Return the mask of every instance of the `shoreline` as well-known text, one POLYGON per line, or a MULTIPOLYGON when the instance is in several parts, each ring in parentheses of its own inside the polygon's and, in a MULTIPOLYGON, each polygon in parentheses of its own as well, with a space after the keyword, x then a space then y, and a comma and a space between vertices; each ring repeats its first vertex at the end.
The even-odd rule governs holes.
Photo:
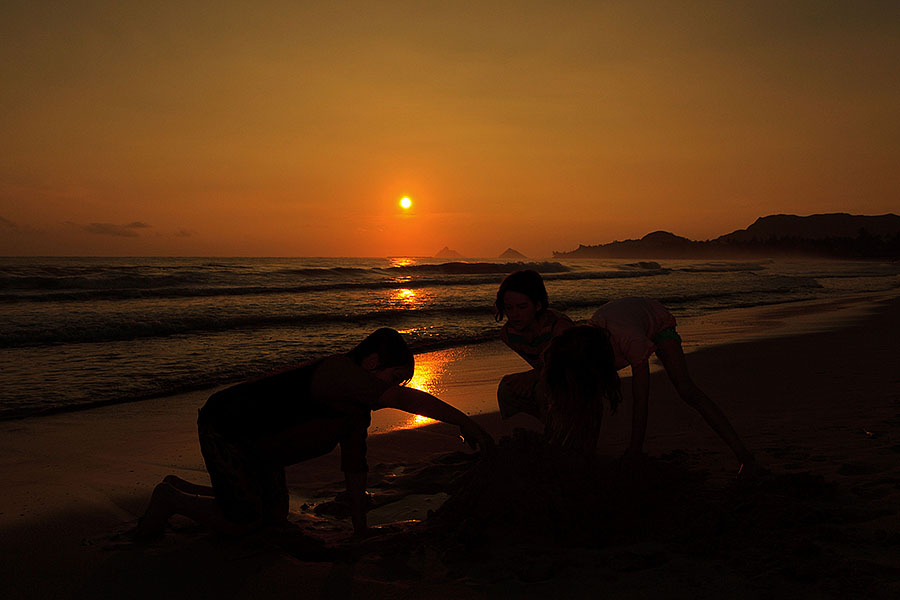
MULTIPOLYGON (((850 327, 876 312, 881 304, 900 297, 900 289, 876 294, 861 294, 840 299, 801 301, 741 309, 730 309, 678 320, 678 330, 684 340, 684 350, 687 355, 704 350, 764 340, 772 340, 818 332, 838 331, 850 327)), ((463 346, 416 355, 418 373, 410 385, 434 394, 469 415, 496 413, 496 386, 502 375, 528 370, 528 364, 497 340, 473 346, 463 346), (482 363, 491 363, 492 369, 486 369, 482 363)), ((402 429, 421 427, 423 423, 398 411, 385 409, 373 413, 370 434, 380 435, 402 429)), ((651 359, 651 373, 661 372, 662 366, 654 355, 651 359)), ((630 377, 629 369, 619 372, 623 380, 630 377)))
MULTIPOLYGON (((900 288, 878 292, 853 294, 840 298, 795 301, 713 311, 692 317, 678 317, 678 329, 684 339, 684 352, 688 354, 702 348, 745 342, 750 340, 776 338, 818 331, 836 330, 850 325, 872 311, 877 303, 900 295, 900 288)), ((418 370, 423 365, 431 371, 443 372, 447 369, 434 365, 454 360, 482 347, 488 359, 502 361, 507 369, 504 374, 528 369, 526 364, 500 344, 496 337, 485 337, 458 344, 453 342, 437 343, 415 352, 418 370)), ((0 414, 0 424, 32 419, 37 419, 134 403, 150 403, 173 397, 200 393, 210 395, 215 391, 247 379, 241 378, 211 385, 203 384, 144 396, 116 399, 107 399, 84 403, 26 410, 23 414, 0 414)), ((379 419, 378 430, 393 430, 405 420, 397 418, 379 419)), ((435 384, 418 376, 421 389, 434 393, 435 384)), ((656 371, 662 367, 654 362, 655 356, 650 367, 656 371)), ((486 412, 480 406, 475 414, 486 412)))

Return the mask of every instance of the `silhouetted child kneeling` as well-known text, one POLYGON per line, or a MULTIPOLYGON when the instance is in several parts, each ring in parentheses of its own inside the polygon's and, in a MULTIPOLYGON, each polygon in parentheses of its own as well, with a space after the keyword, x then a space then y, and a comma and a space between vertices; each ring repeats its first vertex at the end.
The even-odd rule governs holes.
POLYGON ((147 538, 161 533, 169 517, 180 513, 211 529, 233 534, 247 533, 263 526, 286 526, 289 504, 284 467, 329 453, 339 444, 341 448, 341 468, 344 472, 355 534, 366 534, 366 438, 372 410, 389 407, 457 425, 468 445, 485 450, 493 448, 493 439, 465 414, 427 393, 403 386, 414 374, 414 356, 401 335, 393 329, 379 329, 346 354, 338 354, 215 392, 199 412, 198 431, 200 446, 212 486, 194 485, 171 474, 155 487, 149 506, 136 531, 136 537, 147 538))

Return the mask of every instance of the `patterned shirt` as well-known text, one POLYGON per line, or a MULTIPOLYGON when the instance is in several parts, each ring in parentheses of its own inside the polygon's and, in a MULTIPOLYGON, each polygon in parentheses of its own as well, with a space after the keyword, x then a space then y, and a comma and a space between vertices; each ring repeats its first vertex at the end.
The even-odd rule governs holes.
POLYGON ((556 333, 557 327, 563 323, 573 324, 571 319, 564 314, 548 308, 538 319, 539 327, 537 335, 530 340, 510 328, 508 321, 501 329, 501 339, 514 351, 529 363, 533 368, 540 369, 543 365, 543 353, 556 333))

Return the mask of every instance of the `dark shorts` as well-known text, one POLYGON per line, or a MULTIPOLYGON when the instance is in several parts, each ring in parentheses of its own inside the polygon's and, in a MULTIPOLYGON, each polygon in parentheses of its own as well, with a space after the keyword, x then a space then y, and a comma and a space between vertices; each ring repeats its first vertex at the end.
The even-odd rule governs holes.
POLYGON ((669 340, 674 340, 682 343, 682 339, 677 332, 675 326, 671 326, 660 331, 653 336, 651 340, 654 344, 658 344, 662 341, 669 340))
POLYGON ((241 444, 222 435, 210 423, 198 422, 198 430, 201 452, 205 461, 217 502, 230 522, 242 524, 257 522, 266 523, 278 523, 288 518, 289 498, 283 466, 268 463, 257 456, 249 444, 241 444))

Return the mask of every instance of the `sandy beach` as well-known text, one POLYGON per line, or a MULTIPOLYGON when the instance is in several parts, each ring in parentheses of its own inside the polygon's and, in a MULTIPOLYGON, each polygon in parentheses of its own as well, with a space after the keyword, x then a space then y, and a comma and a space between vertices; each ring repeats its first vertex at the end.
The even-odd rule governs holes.
MULTIPOLYGON (((0 510, 0 576, 7 598, 207 597, 438 598, 519 597, 811 598, 834 597, 894 598, 900 596, 900 403, 900 297, 855 304, 829 321, 834 331, 811 326, 693 351, 687 361, 696 381, 718 403, 770 474, 750 481, 735 478, 737 465, 726 447, 677 396, 662 372, 653 374, 646 464, 638 475, 622 473, 615 463, 627 444, 630 421, 629 380, 623 379, 624 404, 617 414, 605 420, 598 461, 585 466, 540 450, 530 434, 538 423, 523 415, 502 423, 496 413, 477 414, 477 420, 500 440, 498 465, 488 465, 469 454, 451 427, 436 425, 370 436, 370 485, 375 501, 370 523, 385 524, 384 533, 357 545, 348 541, 351 528, 331 499, 342 486, 337 453, 288 469, 293 518, 306 535, 225 539, 204 533, 187 520, 176 519, 162 540, 135 545, 124 534, 142 513, 154 485, 169 473, 204 484, 207 480, 196 438, 196 411, 210 391, 43 417, 0 423, 0 474, 4 482, 0 510), (524 473, 518 489, 501 489, 501 470, 524 473), (553 474, 552 489, 533 479, 543 468, 553 474)), ((440 372, 432 392, 474 414, 493 402, 496 382, 503 373, 521 369, 522 362, 497 344, 483 344, 420 365, 440 372)), ((772 318, 798 323, 789 307, 772 310, 772 318)))

